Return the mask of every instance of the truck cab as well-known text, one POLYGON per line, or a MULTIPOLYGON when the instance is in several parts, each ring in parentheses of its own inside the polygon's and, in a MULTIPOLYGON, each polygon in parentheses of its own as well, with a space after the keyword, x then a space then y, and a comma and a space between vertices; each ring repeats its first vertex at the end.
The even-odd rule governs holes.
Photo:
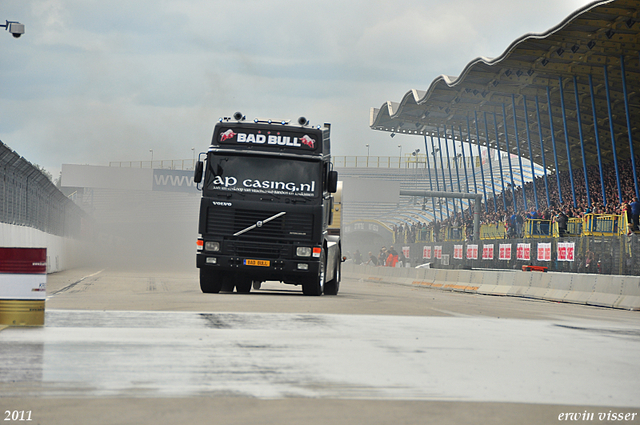
POLYGON ((340 237, 327 231, 332 221, 332 195, 338 189, 337 172, 332 170, 330 151, 330 125, 311 127, 305 118, 300 118, 296 125, 284 120, 258 119, 248 122, 242 114, 236 113, 233 118, 223 118, 215 125, 211 143, 206 154, 201 154, 196 166, 194 179, 202 191, 198 226, 199 238, 196 264, 199 269, 201 290, 205 293, 231 292, 235 288, 237 292, 246 293, 261 286, 261 282, 275 280, 288 284, 301 285, 305 295, 336 295, 339 289, 341 248, 340 237))

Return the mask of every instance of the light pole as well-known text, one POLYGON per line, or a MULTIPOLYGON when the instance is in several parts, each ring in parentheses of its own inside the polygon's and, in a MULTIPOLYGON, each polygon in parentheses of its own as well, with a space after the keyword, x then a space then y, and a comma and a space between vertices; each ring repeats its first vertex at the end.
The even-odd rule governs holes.
POLYGON ((193 167, 195 170, 195 148, 193 147, 191 149, 192 151, 193 163, 193 167))
POLYGON ((367 149, 367 157, 371 156, 370 155, 370 145, 368 144, 365 145, 367 149))
POLYGON ((150 149, 149 151, 151 154, 151 167, 149 168, 153 168, 153 149, 150 149))

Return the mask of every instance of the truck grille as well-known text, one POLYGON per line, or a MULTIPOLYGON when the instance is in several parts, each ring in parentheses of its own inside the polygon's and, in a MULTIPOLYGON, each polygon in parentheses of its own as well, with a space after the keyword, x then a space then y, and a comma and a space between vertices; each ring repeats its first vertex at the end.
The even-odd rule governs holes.
MULTIPOLYGON (((253 239, 279 240, 304 241, 311 239, 313 230, 313 215, 308 213, 288 213, 251 230, 239 236, 239 240, 245 237, 253 239)), ((265 211, 222 208, 209 208, 207 219, 207 233, 226 236, 230 236, 246 228, 270 217, 277 213, 273 211, 265 211)))
POLYGON ((226 246, 230 254, 242 257, 275 259, 282 258, 288 258, 291 256, 289 252, 289 246, 276 246, 272 243, 246 242, 229 242, 226 246))

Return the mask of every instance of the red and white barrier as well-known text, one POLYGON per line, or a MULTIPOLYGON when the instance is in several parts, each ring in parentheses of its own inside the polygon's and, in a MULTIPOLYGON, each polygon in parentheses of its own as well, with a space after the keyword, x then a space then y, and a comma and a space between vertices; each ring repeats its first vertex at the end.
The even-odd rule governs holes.
POLYGON ((17 326, 44 326, 44 317, 46 293, 47 267, 46 248, 0 248, 0 325, 17 326))

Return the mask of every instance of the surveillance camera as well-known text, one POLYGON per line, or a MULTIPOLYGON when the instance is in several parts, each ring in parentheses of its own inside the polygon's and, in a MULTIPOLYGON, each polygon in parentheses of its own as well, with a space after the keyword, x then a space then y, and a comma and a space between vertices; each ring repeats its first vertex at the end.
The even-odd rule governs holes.
POLYGON ((9 32, 14 36, 12 37, 19 38, 25 32, 24 29, 24 24, 16 23, 9 23, 9 29, 8 27, 9 32))

